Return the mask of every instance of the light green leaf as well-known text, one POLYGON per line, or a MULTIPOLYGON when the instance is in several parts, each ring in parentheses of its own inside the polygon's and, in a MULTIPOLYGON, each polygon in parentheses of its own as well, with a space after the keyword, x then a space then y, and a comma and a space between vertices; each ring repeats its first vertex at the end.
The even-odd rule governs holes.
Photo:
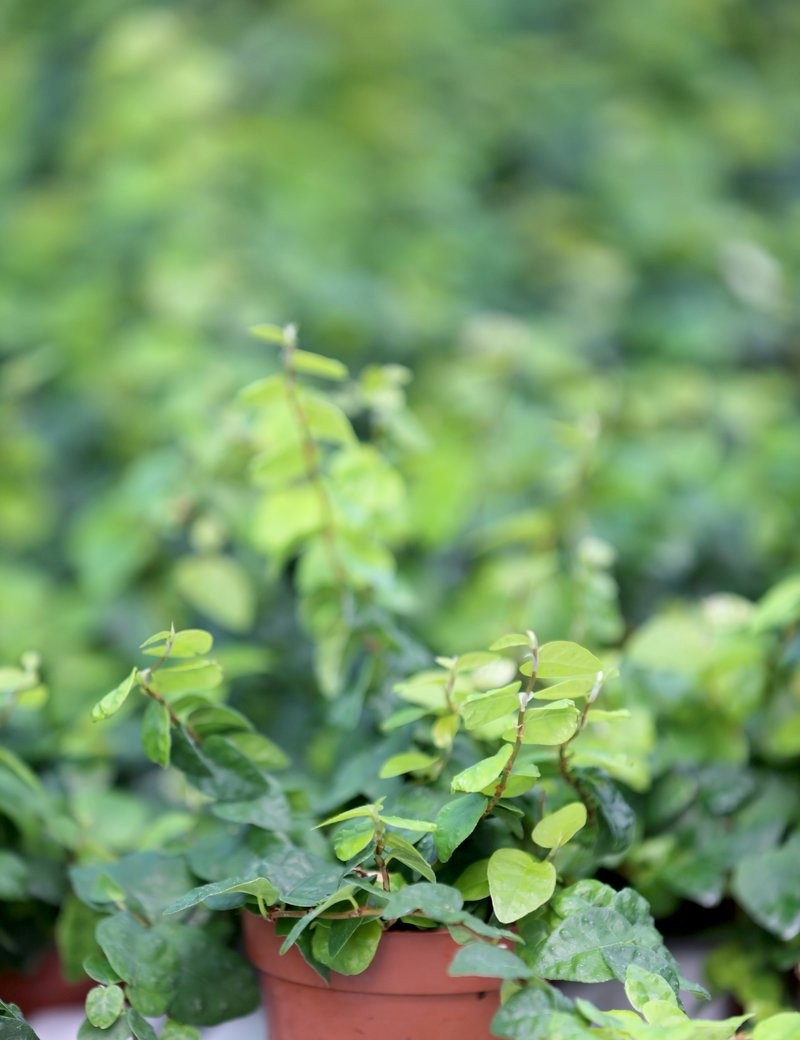
POLYGON ((366 826, 359 819, 346 824, 334 834, 333 842, 334 852, 338 859, 344 862, 361 852, 373 839, 375 835, 374 827, 370 822, 366 826))
POLYGON ((495 914, 502 923, 514 922, 546 903, 554 892, 556 881, 556 870, 550 862, 541 862, 522 850, 502 848, 494 852, 490 858, 487 871, 491 899, 495 914))
POLYGON ((106 1029, 115 1023, 122 1013, 125 1004, 123 991, 118 985, 104 986, 95 986, 88 992, 85 1002, 86 1016, 91 1024, 101 1029, 106 1029))
POLYGON ((585 826, 587 819, 587 811, 582 802, 572 802, 554 812, 543 817, 536 826, 532 833, 533 841, 541 847, 551 849, 560 847, 567 843, 577 832, 585 826))
POLYGON ((451 781, 451 788, 453 792, 461 791, 469 793, 479 792, 493 780, 499 777, 510 758, 513 750, 511 746, 507 745, 502 747, 493 755, 478 762, 457 774, 451 781))
POLYGON ((274 324, 261 323, 250 327, 248 331, 254 337, 268 343, 279 346, 284 346, 286 343, 286 334, 284 328, 274 324))
POLYGON ((584 697, 591 691, 595 681, 595 676, 580 678, 575 678, 559 681, 534 691, 533 697, 538 700, 555 700, 584 697))
POLYGON ((438 761, 438 757, 416 751, 411 751, 393 755, 384 762, 379 771, 379 778, 387 779, 408 773, 428 769, 438 761))
POLYGON ((436 829, 436 824, 428 821, 390 815, 379 814, 382 822, 390 826, 411 831, 423 833, 433 833, 436 829))
POLYGON ((751 617, 751 626, 755 632, 762 632, 772 628, 778 628, 790 625, 800 618, 800 574, 795 574, 772 587, 757 605, 751 617))
MULTIPOLYGON (((524 716, 522 744, 537 744, 547 746, 555 746, 565 743, 577 730, 580 713, 571 701, 556 701, 540 708, 528 708, 524 716)), ((517 735, 513 729, 502 735, 504 740, 513 741, 517 735)))
POLYGON ((352 819, 362 817, 368 817, 378 822, 378 814, 382 806, 384 798, 380 798, 376 803, 371 803, 341 812, 317 824, 315 829, 352 819))
POLYGON ((459 710, 466 726, 470 729, 474 729, 516 712, 519 708, 519 700, 518 693, 521 687, 521 681, 515 681, 503 687, 470 697, 460 705, 459 710))
MULTIPOLYGON (((250 575, 239 561, 229 556, 221 555, 201 555, 184 557, 177 562, 174 573, 176 587, 186 601, 203 615, 232 632, 239 633, 246 632, 252 627, 256 608, 256 594, 250 575)), ((208 653, 211 647, 200 652, 208 653)))
POLYGON ((202 691, 215 688, 223 682, 223 675, 221 667, 215 661, 199 660, 160 669, 149 677, 148 684, 159 693, 170 694, 202 691))
POLYGON ((137 675, 137 669, 133 668, 130 674, 113 690, 102 698, 94 707, 92 711, 92 720, 99 721, 111 717, 121 708, 134 686, 137 675))
POLYGON ((642 1013, 645 1005, 653 1001, 667 1001, 677 1008, 677 996, 667 981, 657 974, 647 971, 635 964, 631 964, 627 969, 624 983, 626 995, 632 1007, 642 1013))
POLYGON ((187 1025, 172 1019, 167 1019, 162 1028, 160 1040, 200 1040, 200 1034, 198 1029, 193 1026, 187 1025))
POLYGON ((532 649, 531 638, 528 634, 520 633, 511 633, 501 637, 491 644, 489 651, 497 651, 512 647, 523 646, 532 649))
POLYGON ((169 658, 191 658, 207 654, 211 651, 213 644, 213 638, 211 634, 201 629, 187 629, 176 632, 162 631, 151 637, 139 647, 148 656, 161 657, 169 647, 169 658))
POLYGON ((555 678, 595 675, 603 669, 602 663, 597 657, 581 646, 575 643, 564 641, 554 641, 543 645, 539 650, 539 659, 537 674, 539 678, 555 678))
POLYGON ((753 1034, 753 1040, 800 1040, 800 1013, 794 1012, 783 1012, 772 1016, 757 1025, 753 1034))
POLYGON ((348 378, 348 369, 341 361, 332 358, 298 349, 292 352, 292 364, 297 371, 327 379, 338 381, 348 378))
POLYGON ((470 864, 459 876, 453 884, 461 893, 466 902, 481 900, 489 896, 490 892, 487 874, 489 859, 485 858, 470 864))

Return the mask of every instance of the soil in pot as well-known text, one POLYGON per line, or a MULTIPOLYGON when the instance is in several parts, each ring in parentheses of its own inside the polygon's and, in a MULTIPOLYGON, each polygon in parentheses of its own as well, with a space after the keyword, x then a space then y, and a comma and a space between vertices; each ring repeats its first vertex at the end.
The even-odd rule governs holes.
POLYGON ((278 952, 283 941, 270 922, 247 912, 244 917, 246 945, 251 960, 260 972, 268 1022, 270 1040, 355 1040, 360 1037, 384 1040, 489 1040, 491 1021, 499 1006, 500 981, 477 977, 450 977, 446 972, 458 948, 447 931, 391 931, 383 936, 373 963, 361 975, 345 976, 331 972, 329 985, 308 965, 295 947, 282 957, 278 952))

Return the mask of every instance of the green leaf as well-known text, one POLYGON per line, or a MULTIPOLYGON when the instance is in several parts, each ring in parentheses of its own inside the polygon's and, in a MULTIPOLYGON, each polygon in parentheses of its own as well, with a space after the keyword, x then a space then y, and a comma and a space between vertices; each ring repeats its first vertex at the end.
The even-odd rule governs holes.
POLYGON ((348 368, 339 360, 302 350, 295 350, 292 354, 292 364, 297 371, 335 381, 340 381, 348 378, 348 368))
POLYGON ((786 941, 793 939, 800 934, 800 885, 798 879, 800 856, 800 833, 780 848, 747 856, 738 863, 733 876, 733 891, 742 906, 759 925, 786 941))
POLYGON ((463 897, 457 889, 443 884, 422 882, 403 887, 390 895, 381 915, 384 920, 393 920, 414 915, 419 915, 444 923, 459 919, 459 913, 463 906, 463 897))
POLYGON ((77 1040, 130 1040, 131 1031, 128 1025, 126 1016, 121 1016, 112 1026, 105 1030, 92 1025, 88 1019, 84 1019, 79 1028, 77 1035, 77 1040))
POLYGON ((141 729, 141 738, 143 749, 147 757, 156 764, 164 768, 168 766, 170 761, 171 739, 171 727, 169 711, 166 706, 162 703, 151 700, 143 714, 141 729))
POLYGON ((429 710, 424 707, 411 706, 395 711, 382 722, 380 728, 382 732, 390 732, 409 724, 415 722, 429 714, 429 710))
POLYGON ((572 678, 556 682, 536 690, 533 695, 536 700, 558 700, 585 697, 592 690, 596 677, 586 677, 584 678, 572 678))
POLYGON ((384 823, 395 828, 407 830, 420 833, 433 833, 436 829, 436 824, 432 822, 410 818, 391 815, 380 814, 380 820, 384 823))
POLYGON ((178 970, 167 1012, 170 1017, 190 1025, 209 1026, 248 1014, 256 1008, 259 1002, 259 989, 251 966, 243 957, 216 938, 210 928, 189 926, 177 923, 167 922, 158 926, 163 933, 178 961, 178 970))
POLYGON ((489 896, 490 892, 487 874, 489 859, 485 858, 470 864, 459 876, 453 884, 461 893, 466 902, 481 900, 489 896))
POLYGON ((158 1040, 155 1031, 148 1021, 144 1018, 142 1014, 133 1008, 127 1011, 127 1019, 128 1025, 136 1040, 158 1040))
POLYGON ((435 882, 435 875, 430 865, 413 845, 399 835, 389 832, 384 835, 383 840, 387 863, 392 859, 396 859, 421 875, 431 882, 435 882))
POLYGON ((130 985, 141 987, 158 998, 161 1014, 166 1011, 178 975, 179 963, 177 955, 163 935, 159 926, 147 928, 125 912, 119 912, 99 922, 96 932, 97 940, 115 972, 130 985))
POLYGON ((352 445, 358 441, 351 424, 343 410, 326 397, 305 389, 299 394, 309 428, 315 439, 333 444, 352 445))
POLYGON ((504 979, 526 979, 532 976, 532 971, 515 953, 501 946, 483 942, 474 942, 460 948, 448 969, 449 976, 481 976, 504 979))
POLYGON ((602 662, 594 655, 578 644, 565 641, 553 641, 540 646, 537 673, 538 678, 563 678, 579 676, 596 676, 603 668, 602 662))
POLYGON ((94 707, 92 711, 92 720, 99 721, 111 717, 121 708, 134 686, 137 676, 137 669, 133 668, 128 677, 124 680, 113 690, 102 698, 94 707))
POLYGON ((579 1021, 572 1016, 573 1006, 570 1000, 552 987, 542 983, 532 983, 512 994, 503 1004, 492 1020, 491 1029, 492 1035, 510 1040, 570 1040, 592 1040, 597 1034, 581 1027, 579 1021))
POLYGON ((499 651, 507 648, 523 646, 532 650, 532 641, 530 635, 522 633, 511 633, 497 639, 489 648, 490 651, 499 651))
POLYGON ((184 1024, 173 1019, 167 1019, 163 1026, 161 1031, 160 1040, 200 1040, 200 1033, 195 1027, 184 1024))
POLYGON ((457 847, 471 834, 482 817, 487 803, 487 798, 475 793, 469 793, 445 804, 436 816, 434 843, 438 857, 443 863, 448 861, 457 847))
POLYGON ((286 333, 284 328, 273 324, 266 324, 262 323, 250 327, 248 331, 254 337, 268 343, 283 347, 286 343, 286 333))
POLYGON ((614 978, 624 982, 629 968, 632 964, 665 978, 676 994, 679 987, 679 975, 674 959, 664 947, 662 938, 654 927, 645 901, 636 893, 628 889, 615 893, 609 887, 596 882, 580 882, 562 892, 554 902, 553 910, 563 919, 538 949, 532 967, 543 978, 588 982, 607 981, 614 978))
MULTIPOLYGON (((540 708, 527 708, 524 718, 522 743, 554 746, 564 744, 577 730, 580 713, 571 701, 555 701, 540 708)), ((502 735, 504 740, 513 741, 517 735, 513 729, 502 735)))
POLYGON ((373 960, 383 933, 379 920, 361 921, 351 932, 344 943, 339 946, 335 954, 331 955, 329 946, 331 930, 331 925, 327 922, 318 922, 314 930, 312 942, 312 951, 316 958, 341 975, 354 975, 362 973, 373 960))
POLYGON ((503 923, 514 922, 541 906, 549 900, 555 890, 556 878, 555 868, 548 862, 541 862, 522 850, 502 848, 494 852, 489 860, 487 875, 492 903, 496 917, 503 923))
POLYGON ((176 632, 162 631, 151 637, 139 647, 147 655, 157 657, 163 656, 169 647, 169 658, 193 658, 207 654, 211 651, 213 644, 213 637, 206 631, 198 629, 187 629, 176 632))
POLYGON ((762 632, 772 628, 781 628, 792 624, 800 618, 800 574, 796 574, 778 583, 772 588, 768 592, 757 605, 751 617, 751 627, 756 632, 762 632))
POLYGON ((118 985, 100 986, 92 987, 85 999, 86 1015, 91 1024, 101 1029, 106 1029, 115 1023, 123 1011, 125 1002, 123 991, 118 985))
POLYGON ((572 802, 554 812, 543 817, 532 831, 532 840, 541 847, 551 849, 560 847, 567 843, 575 834, 585 826, 587 819, 587 811, 582 802, 572 802))
POLYGON ((383 798, 376 802, 346 810, 326 819, 320 823, 316 825, 315 829, 352 819, 359 818, 369 818, 373 820, 377 823, 379 810, 382 808, 383 798))
POLYGON ((513 750, 511 746, 505 745, 498 750, 494 755, 481 760, 457 774, 451 781, 451 788, 453 792, 461 791, 469 793, 479 792, 491 782, 499 777, 510 758, 513 750))
POLYGON ((378 774, 380 778, 386 779, 412 772, 424 770, 429 768, 438 761, 438 757, 416 751, 398 753, 392 756, 385 761, 381 767, 378 774))
POLYGON ((182 857, 151 851, 142 851, 124 856, 115 863, 105 863, 70 868, 70 876, 74 890, 83 902, 106 910, 108 902, 124 901, 139 913, 151 920, 157 920, 166 906, 193 885, 193 879, 182 857))
POLYGON ((515 681, 503 687, 470 697, 459 707, 459 712, 464 720, 464 724, 470 729, 474 729, 516 712, 519 708, 519 702, 518 693, 521 687, 521 681, 515 681))
POLYGON ((105 984, 115 983, 121 981, 120 977, 111 967, 105 955, 98 951, 96 951, 85 958, 83 962, 83 970, 87 976, 97 982, 105 984))
POLYGON ((28 866, 22 858, 14 853, 0 850, 0 900, 22 900, 28 896, 29 872, 28 866))
POLYGON ((333 841, 334 852, 340 861, 346 861, 361 852, 375 838, 375 829, 371 821, 367 826, 356 820, 344 825, 334 836, 333 841))
POLYGON ((757 1025, 753 1034, 753 1040, 800 1040, 800 1013, 792 1012, 783 1012, 772 1016, 757 1025))
POLYGON ((169 915, 180 913, 215 897, 232 893, 242 893, 260 897, 269 906, 279 901, 279 892, 269 880, 260 876, 234 876, 193 888, 164 908, 163 913, 169 915))
POLYGON ((149 676, 148 685, 161 694, 170 694, 200 691, 216 688, 223 680, 222 668, 215 661, 198 660, 160 669, 149 676))
POLYGON ((355 891, 355 885, 349 884, 340 888, 307 913, 295 921, 280 947, 280 954, 285 954, 299 939, 302 933, 325 912, 337 904, 344 902, 350 903, 352 909, 352 898, 355 891))
POLYGON ((253 623, 257 604, 255 590, 249 573, 239 561, 229 556, 219 555, 187 556, 177 562, 174 573, 176 586, 180 594, 200 613, 232 632, 240 633, 249 631, 253 623))
POLYGON ((626 971, 625 982, 625 989, 626 995, 632 1007, 643 1014, 645 1005, 653 1001, 665 1001, 670 1003, 674 1008, 678 1008, 677 997, 672 988, 666 980, 660 976, 645 970, 635 964, 631 964, 626 971))

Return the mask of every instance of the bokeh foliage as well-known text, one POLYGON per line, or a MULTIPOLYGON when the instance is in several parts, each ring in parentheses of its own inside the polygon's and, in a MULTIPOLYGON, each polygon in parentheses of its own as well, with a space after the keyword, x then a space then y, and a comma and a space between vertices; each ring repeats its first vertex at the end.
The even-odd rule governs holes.
POLYGON ((4 238, 0 267, 0 356, 3 375, 0 474, 0 656, 11 661, 31 647, 44 648, 56 715, 93 700, 144 632, 196 617, 246 637, 260 616, 260 642, 281 642, 280 587, 266 580, 247 525, 250 506, 234 391, 269 363, 243 331, 253 320, 299 321, 305 343, 353 364, 400 359, 415 373, 410 392, 432 451, 406 444, 400 464, 411 481, 405 572, 418 597, 414 623, 430 644, 453 649, 491 639, 504 625, 528 624, 612 643, 666 597, 721 588, 756 596, 798 562, 797 316, 792 289, 800 262, 797 186, 800 97, 795 68, 800 12, 790 0, 664 0, 443 2, 365 3, 348 0, 207 3, 80 0, 68 4, 11 4, 3 14, 0 183, 4 238), (612 573, 622 588, 624 622, 615 612, 612 573))

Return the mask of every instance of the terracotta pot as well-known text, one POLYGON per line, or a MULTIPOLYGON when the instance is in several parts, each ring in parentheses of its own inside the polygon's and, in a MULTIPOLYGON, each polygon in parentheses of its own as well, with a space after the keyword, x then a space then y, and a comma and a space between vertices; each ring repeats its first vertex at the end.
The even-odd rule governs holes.
POLYGON ((30 1014, 39 1009, 60 1006, 82 1004, 87 992, 94 984, 90 979, 84 979, 76 983, 67 982, 63 977, 59 955, 55 948, 51 948, 40 959, 36 965, 26 972, 5 972, 0 975, 0 999, 17 1004, 25 1014, 30 1014))
POLYGON ((384 1040, 489 1040, 491 1019, 499 1006, 499 980, 476 977, 449 977, 446 971, 458 948, 447 931, 391 931, 382 937, 376 956, 369 968, 360 975, 344 976, 331 972, 329 985, 308 965, 294 946, 282 957, 278 951, 284 938, 277 936, 271 923, 250 913, 244 913, 244 927, 247 951, 261 975, 270 1040, 354 1040, 361 1037, 384 1040))

